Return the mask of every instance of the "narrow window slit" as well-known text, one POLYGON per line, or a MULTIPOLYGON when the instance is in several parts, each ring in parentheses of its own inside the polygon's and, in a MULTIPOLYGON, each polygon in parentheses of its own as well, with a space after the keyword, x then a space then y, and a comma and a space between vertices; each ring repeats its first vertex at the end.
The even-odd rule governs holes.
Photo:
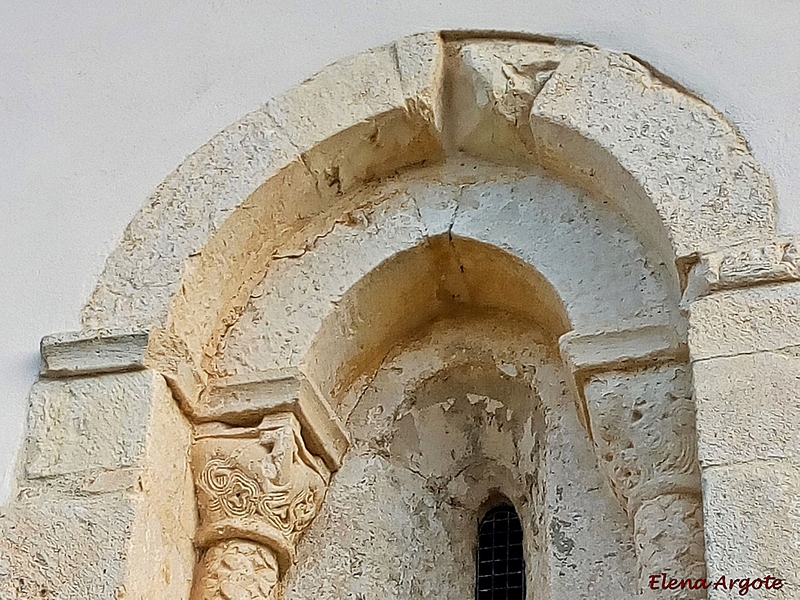
POLYGON ((479 524, 476 563, 476 600, 525 600, 525 571, 522 527, 518 516, 513 506, 505 505, 489 510, 479 524))

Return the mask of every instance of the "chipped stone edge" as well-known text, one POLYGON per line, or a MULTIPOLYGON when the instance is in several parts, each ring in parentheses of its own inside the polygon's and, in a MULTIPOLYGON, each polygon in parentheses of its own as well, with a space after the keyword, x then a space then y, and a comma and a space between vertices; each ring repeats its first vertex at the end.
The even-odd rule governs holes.
POLYGON ((145 369, 145 357, 149 341, 149 333, 140 331, 136 332, 119 332, 113 333, 96 331, 68 332, 45 336, 41 341, 40 347, 42 363, 39 376, 50 378, 61 378, 141 370, 145 369))
POLYGON ((568 374, 568 383, 575 399, 579 418, 591 438, 592 434, 584 390, 586 383, 594 374, 611 371, 631 371, 671 362, 688 362, 689 354, 687 345, 672 325, 648 325, 639 328, 604 332, 585 333, 576 331, 569 332, 559 337, 559 348, 563 363, 568 374))
POLYGON ((270 414, 289 411, 294 413, 301 425, 309 450, 322 458, 329 470, 336 471, 341 466, 344 455, 350 444, 349 436, 343 424, 333 411, 330 403, 313 383, 297 369, 289 368, 265 372, 261 379, 232 378, 215 382, 205 393, 200 403, 193 407, 192 419, 196 422, 197 435, 205 435, 228 425, 244 425, 270 414))

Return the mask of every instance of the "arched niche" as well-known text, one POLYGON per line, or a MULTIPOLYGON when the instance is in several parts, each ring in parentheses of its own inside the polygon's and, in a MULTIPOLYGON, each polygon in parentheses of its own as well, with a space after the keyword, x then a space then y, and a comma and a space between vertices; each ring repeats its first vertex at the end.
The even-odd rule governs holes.
MULTIPOLYGON (((18 496, 6 512, 3 569, 31 575, 12 579, 19 595, 63 588, 91 597, 209 597, 229 583, 265 597, 286 581, 301 535, 311 523, 350 443, 346 417, 399 340, 413 337, 460 312, 513 316, 546 333, 551 354, 557 352, 575 415, 633 536, 641 595, 650 569, 670 568, 698 574, 704 567, 692 386, 700 386, 699 427, 711 569, 759 565, 767 543, 740 554, 729 515, 743 514, 749 498, 737 496, 733 512, 719 509, 728 488, 762 460, 786 452, 783 446, 753 453, 735 446, 735 425, 717 437, 720 404, 711 381, 729 372, 732 356, 800 345, 790 334, 747 335, 748 323, 791 324, 793 314, 784 299, 798 275, 795 243, 774 238, 774 203, 768 180, 738 131, 714 109, 631 55, 519 33, 441 32, 412 36, 338 62, 227 128, 186 160, 160 186, 128 227, 83 313, 84 331, 43 340, 43 380, 34 386, 18 496), (589 207, 576 220, 542 212, 547 197, 589 207), (77 551, 67 559, 43 530, 70 530, 77 551), (753 320, 728 322, 726 310, 753 312, 753 320), (295 302, 280 304, 281 285, 294 286, 295 302), (403 288, 417 277, 421 296, 404 297, 403 288), (680 302, 691 309, 688 344, 680 302), (292 490, 282 501, 271 495, 278 488, 292 490), (593 231, 585 217, 594 210, 598 218, 593 231), (28 539, 38 544, 33 567, 28 539), (196 570, 195 544, 204 555, 196 570), (369 299, 379 289, 385 304, 369 299), (543 243, 554 230, 564 235, 543 243)), ((778 540, 795 530, 776 511, 771 529, 778 540)), ((744 419, 746 399, 738 398, 731 423, 744 419)), ((773 563, 792 573, 791 558, 773 563)), ((791 482, 791 460, 779 471, 791 482)))

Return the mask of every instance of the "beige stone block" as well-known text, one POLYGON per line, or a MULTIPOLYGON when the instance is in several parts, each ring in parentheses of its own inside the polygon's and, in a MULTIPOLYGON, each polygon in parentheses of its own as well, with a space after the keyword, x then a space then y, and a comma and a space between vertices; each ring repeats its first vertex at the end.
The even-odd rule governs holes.
POLYGON ((121 333, 106 335, 100 332, 69 332, 44 337, 41 342, 42 369, 41 374, 48 377, 62 377, 109 372, 118 372, 143 369, 149 337, 147 332, 121 333))
POLYGON ((162 377, 151 371, 37 382, 32 395, 31 423, 25 461, 26 478, 20 482, 17 496, 0 520, 0 580, 5 572, 15 574, 4 589, 0 581, 0 598, 99 598, 137 600, 187 597, 195 561, 193 540, 196 523, 194 491, 187 455, 192 438, 192 429, 181 413, 162 377), (6 596, 1 592, 13 589, 16 595, 6 596))
POLYGON ((72 600, 79 598, 98 600, 115 600, 123 596, 125 577, 125 561, 120 559, 126 556, 131 536, 131 526, 136 508, 136 501, 131 495, 119 493, 77 498, 49 493, 15 503, 0 516, 0 598, 34 600, 32 599, 72 600))
POLYGON ((301 152, 305 152, 320 142, 360 122, 404 105, 404 96, 393 45, 386 45, 342 60, 330 65, 298 86, 279 97, 267 103, 267 109, 278 125, 288 136, 294 146, 301 152))
POLYGON ((162 378, 149 371, 136 372, 57 380, 40 380, 33 387, 30 397, 27 443, 25 453, 25 475, 29 478, 51 477, 95 469, 115 469, 138 466, 144 457, 154 394, 167 388, 162 378))
MULTIPOLYGON (((758 460, 743 465, 706 467, 703 471, 704 511, 706 534, 706 558, 709 568, 708 577, 715 582, 722 574, 729 578, 762 578, 768 575, 784 579, 783 590, 750 590, 746 597, 755 599, 800 598, 800 466, 781 460, 758 460)), ((709 589, 709 600, 727 600, 734 596, 730 590, 709 589)))
POLYGON ((545 164, 595 188, 619 191, 614 179, 622 173, 603 161, 608 152, 635 181, 631 183, 650 198, 650 202, 640 205, 635 192, 622 190, 623 209, 636 211, 647 227, 663 230, 665 226, 678 258, 738 242, 769 236, 774 229, 774 206, 768 178, 750 153, 740 133, 717 112, 697 98, 677 90, 629 55, 577 45, 560 63, 536 98, 531 114, 531 126, 545 164), (655 205, 661 224, 644 213, 651 201, 655 205), (572 145, 568 141, 576 133, 584 143, 572 145))
POLYGON ((789 458, 800 463, 800 355, 769 352, 697 361, 694 365, 694 384, 698 434, 698 456, 702 466, 724 465, 762 459, 789 458))
POLYGON ((82 323, 88 329, 145 329, 165 317, 172 295, 178 290, 186 258, 199 252, 232 211, 264 182, 297 158, 296 150, 265 109, 260 108, 226 128, 191 155, 163 181, 126 229, 122 241, 109 258, 96 288, 82 313, 82 323))
POLYGON ((765 286, 722 292, 701 298, 690 305, 689 352, 693 361, 716 357, 780 349, 800 345, 800 283, 790 283, 782 285, 765 286))

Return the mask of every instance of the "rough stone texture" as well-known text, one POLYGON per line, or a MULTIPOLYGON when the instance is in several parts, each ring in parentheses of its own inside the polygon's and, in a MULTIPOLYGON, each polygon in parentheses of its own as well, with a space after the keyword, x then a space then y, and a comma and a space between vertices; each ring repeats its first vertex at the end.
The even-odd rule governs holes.
POLYGON ((592 376, 585 388, 591 434, 604 468, 608 474, 612 488, 624 507, 633 518, 642 502, 659 495, 673 493, 698 493, 700 485, 695 432, 695 415, 688 367, 680 365, 667 365, 637 372, 610 372, 592 376))
POLYGON ((667 494, 645 501, 634 517, 635 538, 639 563, 639 581, 640 597, 655 600, 659 598, 676 599, 707 598, 707 592, 702 588, 691 590, 687 588, 672 590, 651 590, 649 584, 651 576, 669 570, 669 579, 675 578, 696 580, 706 578, 705 549, 702 508, 697 497, 677 494, 667 494))
POLYGON ((42 339, 41 346, 42 367, 41 375, 47 377, 63 377, 97 373, 126 371, 143 369, 149 336, 145 333, 123 333, 108 335, 102 332, 96 332, 92 335, 83 332, 47 336, 42 339))
MULTIPOLYGON (((603 162, 591 160, 591 144, 611 154, 618 165, 631 176, 644 195, 649 198, 670 238, 675 256, 680 258, 739 242, 768 237, 774 232, 774 210, 772 194, 767 176, 749 152, 745 141, 738 131, 717 112, 697 98, 676 89, 628 55, 579 46, 564 57, 536 98, 531 115, 531 123, 544 164, 580 180, 598 180, 611 193, 625 180, 616 171, 603 168, 603 162), (559 145, 559 134, 552 126, 569 130, 586 142, 583 156, 575 156, 569 151, 581 149, 567 144, 559 145)), ((631 201, 631 191, 619 195, 622 202, 631 201)), ((628 206, 627 210, 641 213, 642 207, 628 206)))
POLYGON ((474 552, 478 518, 503 495, 516 505, 524 528, 529 590, 547 591, 553 600, 588 596, 607 599, 635 598, 635 561, 630 528, 604 481, 566 391, 558 359, 547 336, 510 319, 460 318, 442 320, 416 338, 396 348, 365 389, 342 404, 354 443, 333 480, 321 513, 298 548, 298 560, 287 577, 286 599, 314 597, 461 598, 473 596, 474 552))
POLYGON ((28 435, 25 453, 25 475, 29 478, 43 478, 96 469, 113 470, 140 465, 144 459, 150 419, 152 414, 153 376, 151 372, 143 371, 138 373, 114 374, 65 380, 39 380, 32 389, 28 417, 28 435))
POLYGON ((215 421, 243 425, 256 422, 266 415, 289 411, 295 415, 303 429, 305 442, 311 452, 319 456, 332 471, 341 467, 342 457, 349 444, 347 432, 326 399, 295 368, 273 372, 260 371, 261 379, 243 378, 230 378, 215 382, 214 387, 206 391, 205 402, 196 406, 192 415, 195 420, 213 427, 215 421))
POLYGON ((714 357, 727 356, 760 351, 773 351, 800 345, 800 282, 781 285, 726 291, 702 298, 692 303, 690 309, 689 343, 692 360, 696 361, 714 357))
POLYGON ((129 494, 121 493, 102 494, 81 498, 69 497, 57 492, 35 496, 31 499, 16 502, 0 516, 0 597, 10 599, 26 599, 71 600, 79 598, 115 599, 125 583, 126 562, 119 559, 127 554, 131 538, 131 526, 137 507, 129 494))
POLYGON ((192 543, 195 525, 194 493, 186 455, 192 434, 162 378, 151 371, 37 382, 31 395, 30 434, 24 460, 23 478, 18 484, 17 496, 0 519, 0 598, 122 598, 142 600, 159 597, 183 598, 188 595, 195 559, 192 543))
POLYGON ((697 415, 699 461, 703 467, 750 462, 757 459, 788 459, 800 464, 800 356, 795 349, 782 352, 766 352, 698 361, 694 366, 695 395, 697 415))
MULTIPOLYGON (((705 575, 702 512, 700 498, 700 474, 696 450, 695 418, 688 367, 683 365, 665 365, 635 372, 607 372, 592 376, 585 386, 588 426, 600 463, 607 474, 612 490, 633 522, 637 551, 640 595, 656 598, 648 584, 650 575, 666 571, 695 579, 705 575)), ((683 591, 670 597, 697 598, 704 596, 702 591, 683 591)))
POLYGON ((368 346, 379 359, 387 353, 394 338, 447 311, 451 302, 501 308, 530 315, 548 328, 564 331, 566 319, 581 331, 594 332, 622 326, 669 322, 677 312, 677 299, 670 289, 667 268, 644 250, 624 221, 586 198, 544 176, 514 169, 499 172, 481 162, 464 161, 399 179, 368 193, 365 209, 352 213, 349 222, 339 223, 304 252, 285 251, 256 288, 240 320, 232 326, 219 347, 215 370, 221 376, 238 376, 292 366, 300 366, 335 403, 337 389, 347 389, 340 366, 368 346), (505 283, 510 277, 525 282, 511 295, 505 283))
POLYGON ((316 516, 322 504, 330 475, 322 460, 310 453, 304 442, 300 424, 292 412, 266 415, 257 428, 230 428, 196 438, 192 451, 192 464, 195 477, 200 524, 195 542, 205 550, 192 595, 192 599, 274 598, 280 573, 292 564, 296 542, 316 516))
POLYGON ((706 288, 711 291, 770 283, 800 280, 800 246, 797 239, 774 240, 766 244, 762 243, 742 249, 738 248, 729 249, 704 255, 701 260, 701 271, 706 288))
MULTIPOLYGON (((742 465, 708 467, 703 470, 704 512, 706 524, 706 550, 710 579, 715 580, 721 575, 732 577, 763 577, 769 574, 784 580, 783 590, 750 590, 747 598, 765 599, 800 597, 800 528, 800 466, 785 460, 756 460, 742 465)), ((710 589, 709 600, 727 599, 733 596, 729 590, 710 589)))

